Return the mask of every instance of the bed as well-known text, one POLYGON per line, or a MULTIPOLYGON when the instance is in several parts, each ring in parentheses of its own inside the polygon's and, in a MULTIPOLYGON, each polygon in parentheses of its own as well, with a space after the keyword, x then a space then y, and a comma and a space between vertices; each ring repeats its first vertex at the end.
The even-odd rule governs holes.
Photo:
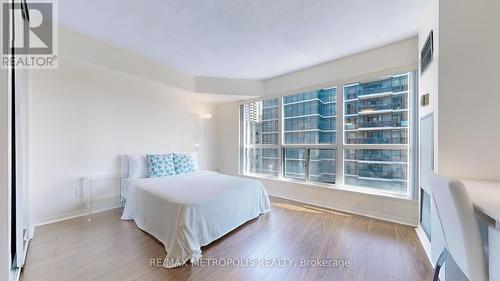
POLYGON ((201 258, 201 247, 209 244, 246 222, 270 210, 270 204, 268 195, 263 185, 257 180, 245 178, 223 175, 216 172, 199 170, 192 173, 155 178, 141 178, 127 179, 126 201, 122 217, 123 220, 134 220, 138 227, 158 239, 165 247, 167 253, 163 266, 167 268, 172 268, 183 265, 188 261, 195 262, 201 258))

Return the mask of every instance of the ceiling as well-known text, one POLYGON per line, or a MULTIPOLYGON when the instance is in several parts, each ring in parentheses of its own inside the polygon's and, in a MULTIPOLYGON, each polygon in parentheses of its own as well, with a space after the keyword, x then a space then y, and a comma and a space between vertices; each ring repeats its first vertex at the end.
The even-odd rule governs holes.
POLYGON ((250 79, 266 79, 407 38, 417 34, 420 12, 428 0, 225 0, 59 0, 59 21, 61 25, 110 44, 136 53, 191 75, 216 77, 250 79))

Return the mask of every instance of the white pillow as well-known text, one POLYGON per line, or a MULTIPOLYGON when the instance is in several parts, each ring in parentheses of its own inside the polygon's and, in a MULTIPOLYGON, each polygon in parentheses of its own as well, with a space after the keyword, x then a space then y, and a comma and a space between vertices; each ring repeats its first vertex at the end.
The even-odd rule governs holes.
POLYGON ((146 154, 137 154, 133 155, 129 155, 128 157, 129 161, 129 178, 145 178, 149 176, 146 154))
POLYGON ((193 161, 195 171, 198 171, 199 169, 199 165, 198 161, 197 152, 191 152, 190 154, 193 161))

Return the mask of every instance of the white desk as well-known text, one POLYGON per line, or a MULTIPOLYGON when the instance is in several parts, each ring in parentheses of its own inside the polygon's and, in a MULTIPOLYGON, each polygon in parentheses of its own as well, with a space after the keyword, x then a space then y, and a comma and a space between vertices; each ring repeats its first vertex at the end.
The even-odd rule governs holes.
POLYGON ((500 281, 500 181, 461 180, 467 189, 470 197, 475 209, 479 216, 486 216, 489 222, 487 238, 489 256, 489 268, 490 280, 500 281))
POLYGON ((469 180, 461 180, 464 184, 468 191, 470 198, 473 203, 476 210, 481 212, 485 215, 492 219, 495 223, 495 227, 500 230, 500 181, 491 181, 469 180))

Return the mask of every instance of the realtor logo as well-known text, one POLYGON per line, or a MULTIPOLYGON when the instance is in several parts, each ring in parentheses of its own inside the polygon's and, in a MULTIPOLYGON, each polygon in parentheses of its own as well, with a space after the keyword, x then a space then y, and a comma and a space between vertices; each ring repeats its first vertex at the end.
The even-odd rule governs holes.
POLYGON ((57 27, 55 19, 55 3, 51 1, 43 1, 26 3, 25 0, 21 1, 8 2, 4 0, 2 4, 2 53, 1 64, 2 68, 7 68, 11 67, 20 68, 26 68, 49 69, 57 68, 57 27))

